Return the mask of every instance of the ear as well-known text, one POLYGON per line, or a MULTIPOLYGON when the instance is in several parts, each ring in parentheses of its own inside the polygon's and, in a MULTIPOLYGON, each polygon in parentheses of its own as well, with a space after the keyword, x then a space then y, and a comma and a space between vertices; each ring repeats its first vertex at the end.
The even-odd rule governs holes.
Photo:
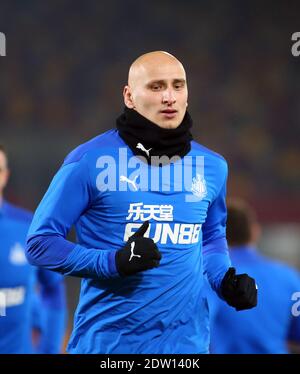
POLYGON ((124 88, 123 93, 124 102, 127 107, 131 109, 133 109, 135 107, 132 99, 132 96, 130 87, 127 84, 124 88))

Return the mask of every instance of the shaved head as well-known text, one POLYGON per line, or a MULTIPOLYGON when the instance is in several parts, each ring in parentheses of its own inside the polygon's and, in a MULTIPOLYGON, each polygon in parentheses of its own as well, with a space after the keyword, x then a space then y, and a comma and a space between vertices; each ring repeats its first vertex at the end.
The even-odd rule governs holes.
POLYGON ((179 126, 182 121, 186 111, 187 103, 187 92, 186 75, 185 70, 181 62, 175 57, 169 53, 164 51, 154 51, 142 55, 135 60, 130 67, 128 77, 128 84, 124 89, 123 93, 125 105, 129 108, 135 110, 148 119, 159 126, 165 128, 175 128, 179 126))
POLYGON ((140 56, 134 61, 130 67, 128 77, 128 86, 133 87, 141 77, 144 77, 147 72, 153 70, 159 66, 164 66, 175 65, 179 66, 183 73, 185 78, 186 76, 185 71, 183 66, 181 62, 175 57, 169 53, 164 51, 155 51, 144 54, 140 56))

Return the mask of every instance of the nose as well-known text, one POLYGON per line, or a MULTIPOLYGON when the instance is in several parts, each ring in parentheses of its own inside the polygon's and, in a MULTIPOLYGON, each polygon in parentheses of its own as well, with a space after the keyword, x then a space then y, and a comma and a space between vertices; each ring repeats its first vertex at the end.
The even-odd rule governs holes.
POLYGON ((176 99, 174 91, 172 89, 168 89, 163 92, 162 101, 165 104, 171 105, 175 103, 176 101, 176 99))

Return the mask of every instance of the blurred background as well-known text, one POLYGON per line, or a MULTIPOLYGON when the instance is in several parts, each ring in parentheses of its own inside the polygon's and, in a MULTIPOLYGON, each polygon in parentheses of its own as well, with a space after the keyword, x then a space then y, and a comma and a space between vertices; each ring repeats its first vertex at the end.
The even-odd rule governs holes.
MULTIPOLYGON (((0 31, 6 34, 7 57, 0 57, 0 141, 8 150, 12 176, 6 192, 6 198, 31 210, 35 209, 64 158, 75 146, 115 126, 115 119, 123 109, 122 88, 126 84, 128 67, 140 54, 153 50, 166 50, 179 58, 186 68, 189 87, 189 110, 194 120, 193 133, 195 140, 223 155, 229 163, 228 195, 245 197, 255 208, 264 230, 260 246, 262 251, 300 268, 300 135, 300 59, 291 54, 291 35, 300 29, 300 2, 219 1, 205 0, 100 1, 88 0, 16 1, 0 0, 0 31)), ((78 280, 67 279, 71 323, 78 295, 78 280)))

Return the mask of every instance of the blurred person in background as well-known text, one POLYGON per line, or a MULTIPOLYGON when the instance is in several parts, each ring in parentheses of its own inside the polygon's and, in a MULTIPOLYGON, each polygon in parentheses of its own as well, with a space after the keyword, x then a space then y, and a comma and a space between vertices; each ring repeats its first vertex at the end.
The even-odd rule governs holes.
POLYGON ((25 254, 26 237, 32 218, 31 213, 4 200, 3 192, 9 178, 9 172, 7 155, 4 147, 0 144, 0 235, 1 239, 0 246, 0 293, 2 305, 2 312, 0 316, 0 354, 7 353, 19 354, 28 353, 61 353, 65 324, 65 290, 62 276, 49 270, 33 267, 27 262, 25 254))
POLYGON ((193 141, 190 131, 192 120, 186 109, 188 93, 185 70, 180 62, 167 52, 157 51, 140 56, 129 68, 128 82, 123 91, 125 109, 117 120, 117 129, 109 130, 77 148, 67 156, 36 211, 28 236, 27 257, 31 263, 70 275, 83 277, 79 304, 76 311, 74 327, 68 347, 69 353, 207 353, 209 340, 207 303, 202 296, 202 251, 205 270, 214 290, 230 304, 240 310, 255 307, 257 295, 254 279, 246 275, 236 275, 230 264, 225 236, 227 163, 222 157, 193 141), (183 184, 182 176, 177 176, 176 183, 168 181, 160 172, 170 168, 174 174, 175 160, 180 164, 185 155, 204 157, 204 182, 194 161, 186 167, 195 176, 186 189, 175 189, 183 184), (78 244, 67 241, 66 236, 74 223, 78 236, 78 244), (158 188, 152 186, 152 182, 157 182, 158 188), (146 182, 150 189, 141 186, 146 182), (161 189, 168 184, 168 191, 161 189))
POLYGON ((229 354, 234 353, 289 353, 289 342, 296 349, 300 347, 300 316, 293 315, 292 311, 293 305, 292 295, 300 290, 300 278, 299 273, 289 266, 279 261, 267 257, 258 252, 257 245, 260 236, 261 228, 257 221, 255 211, 243 199, 229 199, 227 205, 227 239, 229 246, 232 265, 237 267, 241 272, 250 273, 254 276, 258 286, 259 293, 258 306, 254 309, 237 313, 226 305, 224 301, 217 299, 208 284, 208 299, 210 312, 211 334, 211 353, 229 354))

